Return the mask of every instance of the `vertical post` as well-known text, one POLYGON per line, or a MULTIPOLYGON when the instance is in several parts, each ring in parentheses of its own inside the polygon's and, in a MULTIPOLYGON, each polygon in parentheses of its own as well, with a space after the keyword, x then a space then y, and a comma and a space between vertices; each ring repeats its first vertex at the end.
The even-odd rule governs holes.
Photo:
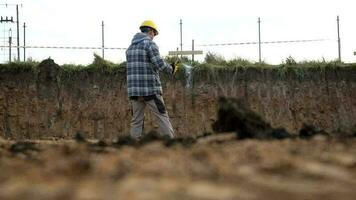
POLYGON ((340 20, 338 15, 337 18, 337 28, 338 42, 338 61, 341 62, 341 44, 340 33, 339 26, 340 28, 339 23, 340 20))
MULTIPOLYGON (((182 19, 180 19, 180 50, 182 54, 182 19)), ((181 57, 182 59, 182 55, 181 53, 181 57)))
POLYGON ((16 11, 17 21, 16 19, 17 23, 17 58, 19 62, 20 60, 20 47, 19 34, 19 30, 20 32, 19 27, 19 12, 18 5, 16 5, 16 11))
POLYGON ((23 57, 25 63, 26 61, 26 25, 24 22, 23 27, 23 57))
POLYGON ((260 17, 258 17, 258 31, 259 45, 259 63, 261 63, 261 37, 260 26, 261 20, 260 22, 260 17))
POLYGON ((102 21, 102 57, 104 60, 104 21, 102 21))
POLYGON ((194 38, 192 41, 192 65, 194 62, 194 38))
POLYGON ((11 61, 12 54, 11 56, 12 52, 11 54, 12 42, 12 31, 10 28, 9 33, 9 63, 11 63, 12 59, 11 61))

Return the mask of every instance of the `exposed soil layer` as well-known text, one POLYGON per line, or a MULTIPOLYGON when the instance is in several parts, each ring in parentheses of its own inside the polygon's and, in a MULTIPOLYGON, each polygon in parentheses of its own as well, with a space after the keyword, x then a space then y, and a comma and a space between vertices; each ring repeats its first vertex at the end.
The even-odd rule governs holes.
POLYGON ((243 199, 311 199, 315 200, 334 199, 354 199, 356 192, 356 140, 351 138, 345 139, 328 138, 320 135, 308 140, 295 139, 275 140, 236 140, 234 132, 203 137, 199 139, 192 145, 188 146, 177 143, 168 147, 163 141, 154 141, 135 146, 119 145, 115 142, 62 140, 54 141, 43 140, 21 141, 0 140, 0 199, 29 200, 54 199, 133 199, 178 199, 220 200, 243 199))
MULTIPOLYGON (((313 68, 298 72, 277 69, 236 68, 236 70, 223 70, 212 73, 201 71, 194 74, 192 89, 187 89, 182 81, 174 80, 168 81, 163 77, 163 90, 168 112, 177 135, 190 137, 213 131, 211 124, 217 120, 217 114, 218 96, 232 97, 243 100, 246 104, 247 108, 255 112, 273 128, 282 127, 291 134, 296 134, 305 124, 317 127, 328 132, 349 132, 356 127, 356 74, 356 67, 345 67, 313 68)), ((42 62, 38 67, 38 71, 6 71, 0 73, 0 136, 12 139, 39 139, 62 138, 71 139, 79 132, 84 138, 114 139, 119 135, 128 135, 131 116, 129 103, 126 92, 126 82, 125 72, 109 73, 99 69, 93 71, 87 70, 66 72, 52 60, 48 59, 42 62)), ((145 132, 157 129, 152 113, 147 112, 145 118, 145 132)))

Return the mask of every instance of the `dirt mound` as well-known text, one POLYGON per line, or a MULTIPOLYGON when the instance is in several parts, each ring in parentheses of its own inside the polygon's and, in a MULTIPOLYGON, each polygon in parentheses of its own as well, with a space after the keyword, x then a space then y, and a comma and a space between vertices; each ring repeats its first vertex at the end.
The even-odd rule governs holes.
POLYGON ((15 143, 10 146, 9 151, 16 154, 17 153, 25 153, 32 151, 40 151, 40 150, 36 145, 34 142, 20 141, 15 143))
POLYGON ((283 128, 279 128, 275 129, 270 124, 263 120, 261 116, 254 112, 248 109, 246 105, 242 100, 238 100, 233 98, 220 97, 218 103, 218 114, 217 121, 213 125, 213 130, 217 132, 228 132, 232 131, 236 132, 238 138, 241 139, 253 138, 262 139, 281 139, 294 137, 283 128))
MULTIPOLYGON (((125 146, 140 147, 150 143, 157 142, 161 142, 164 146, 169 147, 171 147, 175 145, 181 145, 185 147, 190 147, 197 142, 197 138, 191 137, 180 137, 172 139, 162 136, 161 136, 155 131, 151 131, 146 134, 144 134, 140 140, 137 140, 133 139, 129 136, 119 136, 116 140, 109 142, 101 140, 97 142, 91 142, 86 139, 82 134, 78 132, 73 139, 78 143, 85 144, 87 144, 89 148, 93 151, 99 152, 103 152, 106 147, 109 147, 120 148, 125 146)), ((207 137, 211 134, 207 134, 199 137, 200 138, 207 137)))
POLYGON ((292 138, 309 139, 314 137, 318 135, 324 137, 349 138, 356 137, 356 127, 350 132, 328 132, 315 125, 309 124, 304 123, 302 127, 297 134, 291 134, 287 132, 284 128, 274 128, 260 116, 256 113, 250 110, 244 101, 233 98, 220 97, 218 103, 218 112, 217 121, 213 123, 212 127, 214 131, 218 133, 223 132, 235 132, 238 139, 245 139, 249 138, 262 139, 279 139, 292 138))
POLYGON ((330 134, 323 130, 318 127, 311 125, 307 124, 303 124, 303 126, 300 130, 299 133, 299 137, 302 138, 307 139, 312 137, 316 135, 319 135, 330 136, 330 134))
POLYGON ((62 68, 51 59, 49 58, 45 60, 44 60, 38 65, 39 71, 38 75, 37 86, 39 98, 44 99, 49 99, 51 103, 55 104, 58 97, 59 91, 59 74, 62 68))

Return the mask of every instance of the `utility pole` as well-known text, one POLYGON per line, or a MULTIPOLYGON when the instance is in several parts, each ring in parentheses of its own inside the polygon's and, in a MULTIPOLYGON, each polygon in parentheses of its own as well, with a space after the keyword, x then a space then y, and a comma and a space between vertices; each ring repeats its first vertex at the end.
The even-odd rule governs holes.
POLYGON ((9 63, 11 63, 12 59, 11 61, 12 54, 11 50, 12 46, 12 31, 10 27, 9 34, 9 63))
MULTIPOLYGON (((183 45, 182 42, 182 19, 180 19, 180 51, 182 52, 183 51, 182 46, 183 45)), ((181 57, 182 59, 182 55, 181 53, 181 57)))
POLYGON ((24 23, 23 26, 23 57, 25 63, 26 61, 26 23, 24 23))
POLYGON ((261 20, 260 22, 260 17, 258 17, 258 31, 259 45, 259 63, 261 63, 261 35, 260 26, 261 20))
POLYGON ((16 22, 17 24, 17 58, 19 62, 20 60, 20 45, 19 34, 20 36, 19 31, 19 13, 18 4, 16 4, 16 14, 17 18, 16 22))
POLYGON ((194 38, 192 41, 192 65, 194 62, 194 38))
MULTIPOLYGON (((19 21, 19 5, 17 4, 0 4, 0 6, 7 6, 5 7, 15 6, 16 8, 16 20, 17 36, 16 35, 17 43, 17 59, 20 60, 20 36, 19 30, 20 32, 19 21)), ((10 17, 9 19, 7 15, 6 18, 3 18, 3 16, 1 16, 0 23, 4 23, 2 22, 9 23, 13 23, 15 22, 12 16, 11 15, 11 19, 10 17)), ((12 43, 12 35, 11 37, 11 45, 12 43)), ((22 4, 20 4, 21 6, 22 8, 22 4)))
POLYGON ((104 21, 102 21, 102 57, 104 60, 104 21))
POLYGON ((339 28, 340 28, 339 24, 340 20, 338 15, 337 17, 337 28, 338 42, 338 61, 341 62, 341 45, 340 32, 339 28))
MULTIPOLYGON (((9 45, 9 62, 11 62, 11 52, 12 36, 12 31, 10 27, 9 31, 9 35, 8 39, 9 45)), ((7 15, 4 19, 3 16, 1 16, 0 21, 0 23, 14 23, 13 17, 11 15, 10 19, 7 15)))

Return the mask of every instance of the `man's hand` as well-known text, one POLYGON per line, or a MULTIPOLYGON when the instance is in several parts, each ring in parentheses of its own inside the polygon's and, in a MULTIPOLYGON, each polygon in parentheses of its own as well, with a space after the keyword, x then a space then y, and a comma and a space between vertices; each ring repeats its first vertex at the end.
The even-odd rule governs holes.
POLYGON ((175 61, 171 63, 172 69, 173 69, 172 74, 174 75, 176 72, 178 68, 178 61, 175 61))

